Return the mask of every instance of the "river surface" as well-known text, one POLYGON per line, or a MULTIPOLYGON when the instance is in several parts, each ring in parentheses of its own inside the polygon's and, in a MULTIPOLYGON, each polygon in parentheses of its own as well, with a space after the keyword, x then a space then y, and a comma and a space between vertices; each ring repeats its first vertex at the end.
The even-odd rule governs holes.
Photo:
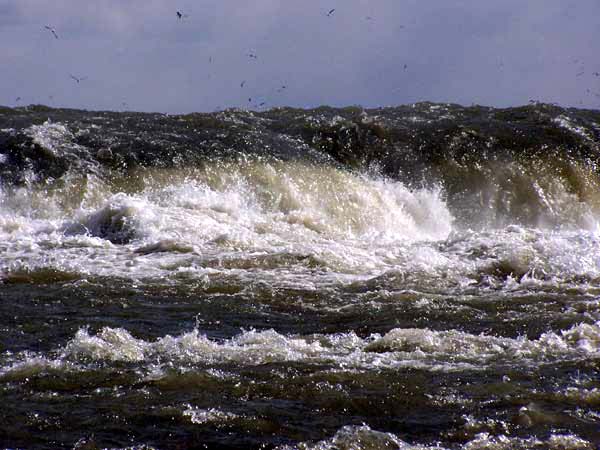
POLYGON ((281 109, 258 113, 238 110, 184 116, 56 110, 40 106, 0 111, 0 445, 7 448, 454 449, 600 449, 600 113, 539 105, 503 110, 424 103, 402 107, 363 111, 357 108, 302 110, 281 109))

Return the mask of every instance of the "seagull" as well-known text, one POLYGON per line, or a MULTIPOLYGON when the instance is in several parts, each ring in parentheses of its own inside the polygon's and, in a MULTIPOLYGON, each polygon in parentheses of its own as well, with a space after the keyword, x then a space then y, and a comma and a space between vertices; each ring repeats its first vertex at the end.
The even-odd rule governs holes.
POLYGON ((262 102, 258 105, 260 106, 264 106, 266 103, 267 102, 262 102))
POLYGON ((246 82, 246 80, 245 80, 241 82, 240 87, 243 88, 246 82))
POLYGON ((77 82, 78 83, 87 79, 87 77, 77 77, 71 74, 70 73, 70 78, 71 78, 77 82))
POLYGON ((286 85, 282 85, 281 87, 277 89, 277 92, 281 92, 287 88, 287 86, 286 85))
POLYGON ((404 70, 407 70, 408 66, 407 64, 404 64, 403 67, 404 70))
POLYGON ((335 8, 333 9, 332 9, 326 14, 329 18, 335 11, 335 8))
POLYGON ((251 53, 249 54, 248 55, 249 58, 257 59, 257 55, 252 53, 251 53))
POLYGON ((57 40, 59 38, 57 33, 55 29, 52 27, 48 25, 46 25, 45 28, 46 29, 50 31, 54 36, 57 40))
POLYGON ((15 100, 15 102, 19 102, 21 99, 20 95, 19 98, 18 96, 15 100))
POLYGON ((177 18, 181 20, 181 19, 189 17, 187 14, 184 14, 179 11, 176 12, 177 18))

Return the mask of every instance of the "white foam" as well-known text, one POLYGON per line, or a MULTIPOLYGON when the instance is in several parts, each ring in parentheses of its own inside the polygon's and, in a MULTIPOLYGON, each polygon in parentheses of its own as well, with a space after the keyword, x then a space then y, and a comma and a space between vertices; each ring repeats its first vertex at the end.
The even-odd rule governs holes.
POLYGON ((146 187, 131 193, 111 192, 108 185, 92 175, 78 188, 49 193, 26 188, 0 193, 0 260, 5 268, 21 270, 55 269, 88 275, 112 276, 136 279, 206 280, 207 271, 216 271, 248 282, 254 262, 273 256, 272 266, 261 266, 261 280, 271 286, 308 288, 313 285, 328 286, 379 277, 386 290, 406 289, 405 281, 425 283, 429 289, 478 286, 509 290, 574 288, 592 289, 594 280, 600 279, 600 235, 594 230, 544 230, 512 226, 497 230, 476 232, 453 230, 453 220, 440 189, 409 189, 401 183, 352 173, 333 168, 296 163, 245 163, 215 165, 188 171, 151 170, 138 175, 146 187), (230 260, 247 262, 228 269, 213 262, 230 260), (316 272, 301 261, 315 261, 321 270, 316 272), (279 255, 298 256, 296 264, 284 258, 279 255))
POLYGON ((548 361, 585 359, 600 356, 600 323, 578 325, 558 333, 545 333, 537 340, 504 338, 484 335, 474 335, 457 331, 435 331, 424 329, 394 329, 383 336, 375 335, 362 339, 352 333, 330 335, 286 336, 273 330, 261 331, 246 331, 231 339, 221 342, 212 340, 195 330, 178 336, 166 336, 152 342, 135 338, 124 329, 105 327, 93 336, 87 329, 80 329, 72 340, 60 351, 61 359, 74 362, 97 361, 122 361, 143 363, 152 367, 157 361, 178 363, 216 365, 234 363, 241 366, 252 366, 276 362, 320 363, 347 369, 362 369, 414 367, 434 371, 480 370, 500 362, 522 368, 548 361))
POLYGON ((600 350, 600 331, 599 322, 593 325, 585 324, 578 325, 558 333, 550 332, 542 334, 538 340, 502 338, 484 335, 474 335, 453 330, 440 332, 421 329, 395 329, 369 344, 364 350, 371 351, 390 351, 406 353, 416 352, 432 356, 443 355, 442 359, 454 355, 453 360, 458 361, 462 360, 472 362, 477 360, 483 364, 499 359, 513 360, 544 360, 548 358, 555 358, 592 354, 598 354, 600 350))
POLYGON ((53 371, 65 373, 76 369, 76 365, 64 359, 52 359, 44 356, 40 356, 26 352, 18 356, 18 360, 8 364, 4 367, 0 368, 0 378, 4 380, 14 379, 25 380, 33 376, 49 371, 53 371))
POLYGON ((557 397, 568 400, 575 403, 579 405, 584 404, 595 405, 600 404, 600 388, 595 387, 590 389, 579 387, 569 387, 564 390, 555 394, 557 397))
MULTIPOLYGON (((4 193, 0 207, 0 246, 4 242, 7 259, 18 258, 22 266, 34 268, 53 262, 59 267, 95 275, 112 275, 136 278, 179 276, 178 271, 186 252, 210 258, 232 257, 251 260, 257 255, 284 254, 312 256, 334 272, 359 274, 384 270, 393 265, 396 251, 412 243, 444 239, 452 229, 452 218, 438 189, 410 190, 400 183, 350 173, 336 169, 292 163, 281 164, 239 163, 213 166, 188 174, 148 172, 146 189, 134 193, 110 192, 107 185, 95 177, 89 177, 78 191, 55 192, 53 196, 30 188, 4 193), (97 238, 107 241, 102 251, 81 252, 64 244, 75 235, 85 236, 91 246, 97 248, 97 238), (29 250, 23 245, 31 241, 29 250)), ((30 131, 53 152, 55 138, 69 131, 62 125, 46 124, 30 131)), ((197 266, 199 276, 204 272, 200 262, 191 266, 185 261, 188 272, 197 266)), ((426 259, 437 255, 423 250, 426 259)))
POLYGON ((575 435, 569 434, 553 434, 546 440, 539 439, 535 437, 525 438, 509 437, 505 435, 499 435, 495 436, 488 433, 480 433, 474 439, 463 446, 463 450, 523 450, 543 448, 550 450, 592 450, 593 448, 590 442, 575 435))
POLYGON ((412 446, 404 442, 392 433, 385 433, 373 430, 364 424, 363 426, 348 426, 341 428, 332 438, 314 443, 301 443, 296 446, 282 446, 277 448, 280 450, 291 450, 295 449, 302 450, 333 450, 342 449, 363 450, 384 448, 388 449, 417 450, 427 450, 429 447, 416 446, 412 446))
POLYGON ((226 422, 232 421, 240 418, 240 416, 233 413, 222 411, 215 408, 203 409, 191 406, 192 405, 184 405, 184 409, 182 413, 183 416, 189 418, 190 421, 195 424, 204 424, 208 423, 215 424, 222 424, 226 422))
POLYGON ((41 125, 33 125, 23 131, 24 133, 32 138, 33 142, 45 149, 52 152, 55 156, 59 156, 63 153, 63 149, 69 146, 74 137, 73 135, 65 125, 58 123, 52 123, 49 119, 41 125))
MULTIPOLYGON (((279 446, 278 450, 336 450, 340 449, 363 450, 379 449, 414 450, 448 450, 440 445, 430 446, 407 443, 394 434, 376 431, 365 425, 361 426, 346 426, 342 428, 331 438, 312 443, 308 442, 302 442, 293 446, 279 446)), ((573 434, 552 434, 546 439, 509 437, 505 435, 493 435, 489 433, 480 433, 473 439, 462 446, 462 450, 535 450, 539 449, 556 450, 593 450, 592 443, 573 434)))
POLYGON ((573 280, 587 280, 592 281, 600 277, 600 255, 599 238, 596 233, 587 231, 553 231, 530 229, 510 226, 503 230, 476 233, 472 232, 457 233, 452 236, 443 254, 449 256, 450 260, 448 266, 453 268, 456 272, 473 280, 480 281, 489 274, 488 282, 495 287, 503 287, 510 290, 551 288, 560 289, 562 285, 573 287, 573 280), (480 255, 475 258, 468 255, 480 255))
POLYGON ((573 123, 572 119, 564 115, 560 115, 552 120, 556 123, 561 127, 566 129, 582 137, 591 142, 595 142, 593 138, 583 126, 579 126, 573 123))

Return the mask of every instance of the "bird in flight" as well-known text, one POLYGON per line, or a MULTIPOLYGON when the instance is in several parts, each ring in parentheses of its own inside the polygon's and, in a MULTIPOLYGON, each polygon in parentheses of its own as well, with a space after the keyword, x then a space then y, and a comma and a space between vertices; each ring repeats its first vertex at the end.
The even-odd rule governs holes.
POLYGON ((187 14, 183 14, 182 12, 178 11, 176 12, 177 18, 181 20, 181 19, 189 17, 187 14))
POLYGON ((55 29, 52 27, 48 25, 46 25, 45 28, 46 29, 50 31, 54 36, 57 40, 59 38, 57 33, 55 29))
POLYGON ((240 87, 243 88, 246 82, 246 80, 245 80, 240 83, 240 87))
POLYGON ((20 95, 19 98, 18 96, 15 100, 15 102, 19 102, 21 99, 20 95))
POLYGON ((70 73, 70 78, 71 78, 77 82, 78 83, 87 79, 87 77, 77 77, 71 74, 70 73))
POLYGON ((329 17, 335 12, 335 8, 330 10, 329 11, 326 15, 329 17))
POLYGON ((253 53, 249 53, 248 56, 248 57, 253 59, 257 59, 257 55, 253 53))

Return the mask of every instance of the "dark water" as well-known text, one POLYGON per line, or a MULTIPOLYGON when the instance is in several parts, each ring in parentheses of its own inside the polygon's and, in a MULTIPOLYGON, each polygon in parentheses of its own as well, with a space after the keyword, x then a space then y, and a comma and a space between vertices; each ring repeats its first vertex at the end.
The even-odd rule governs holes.
POLYGON ((0 436, 2 448, 105 448, 500 449, 596 449, 600 443, 600 132, 600 113, 539 104, 506 110, 427 103, 375 110, 321 108, 313 110, 279 109, 258 113, 238 110, 180 116, 48 109, 42 106, 0 110, 0 436))

